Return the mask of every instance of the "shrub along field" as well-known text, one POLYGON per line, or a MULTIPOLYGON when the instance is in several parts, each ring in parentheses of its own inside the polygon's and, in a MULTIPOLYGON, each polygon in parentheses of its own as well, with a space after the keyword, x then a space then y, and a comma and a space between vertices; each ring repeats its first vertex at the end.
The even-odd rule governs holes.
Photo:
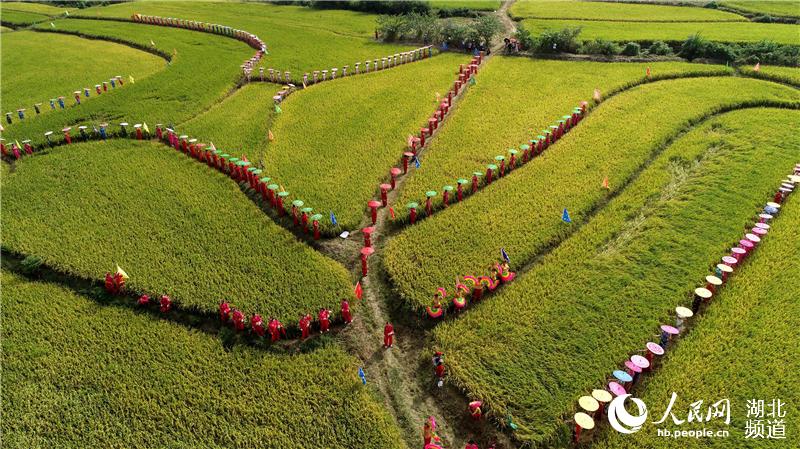
POLYGON ((515 18, 560 19, 618 21, 653 22, 725 22, 748 21, 745 17, 733 13, 712 9, 697 7, 655 5, 622 3, 604 3, 577 1, 544 1, 518 1, 513 4, 509 13, 515 18))
MULTIPOLYGON (((201 112, 223 97, 233 87, 240 74, 240 63, 254 54, 252 48, 232 39, 205 33, 168 28, 116 22, 92 20, 64 19, 54 22, 57 30, 83 33, 89 35, 129 41, 146 48, 151 47, 151 39, 156 45, 156 49, 167 54, 177 51, 172 63, 163 70, 107 95, 92 99, 76 107, 72 106, 55 114, 48 114, 36 119, 7 126, 6 138, 31 139, 35 143, 44 141, 43 133, 48 130, 59 131, 66 125, 90 124, 105 121, 114 124, 124 121, 135 123, 147 122, 151 125, 158 123, 179 123, 201 112)), ((68 98, 67 105, 75 103, 68 98)), ((40 85, 48 85, 45 79, 40 85)), ((5 47, 4 52, 13 50, 5 47)))
POLYGON ((81 15, 95 17, 119 17, 128 18, 135 13, 158 15, 211 22, 234 27, 256 34, 267 44, 270 54, 261 61, 261 66, 291 71, 294 79, 302 79, 302 73, 342 66, 348 63, 354 71, 354 62, 381 57, 418 47, 413 45, 382 44, 374 40, 375 15, 351 11, 335 10, 318 10, 296 6, 279 6, 260 3, 231 3, 222 8, 217 3, 183 2, 136 2, 82 10, 81 15))
MULTIPOLYGON (((670 77, 733 74, 732 69, 722 66, 670 62, 662 63, 610 63, 531 60, 527 58, 495 57, 489 61, 477 76, 478 81, 459 104, 457 113, 451 116, 423 153, 421 165, 404 184, 398 204, 424 199, 426 190, 441 192, 444 185, 455 185, 459 178, 469 179, 474 171, 485 171, 487 164, 494 163, 495 155, 503 155, 509 159, 508 148, 517 148, 569 112, 583 101, 591 101, 595 87, 606 97, 617 91, 646 81, 646 69, 651 68, 651 81, 670 77), (513 98, 514 102, 502 102, 502 98, 513 98)), ((406 218, 409 212, 403 208, 397 212, 406 218)), ((435 198, 435 204, 441 204, 441 194, 435 198)))
POLYGON ((579 38, 583 40, 600 39, 623 42, 636 41, 683 41, 689 36, 699 33, 707 40, 725 42, 757 42, 766 40, 778 43, 796 45, 800 44, 797 25, 785 24, 744 22, 704 23, 683 22, 669 23, 641 22, 630 22, 621 27, 619 22, 611 21, 524 19, 521 25, 535 36, 546 30, 560 30, 566 28, 581 28, 579 38))
MULTIPOLYGON (((797 161, 800 139, 791 128, 800 118, 800 111, 765 109, 743 110, 712 118, 674 142, 618 196, 573 235, 515 281, 455 321, 443 322, 434 331, 437 347, 447 353, 451 379, 471 397, 483 399, 501 421, 509 414, 519 427, 515 436, 526 442, 549 444, 568 439, 570 430, 561 420, 571 414, 577 397, 599 387, 619 364, 651 338, 659 323, 672 320, 674 306, 689 304, 689 292, 702 282, 709 269, 741 237, 742 230, 772 194, 776 184, 797 161), (768 127, 774 132, 759 132, 768 127)), ((762 376, 777 374, 759 368, 755 370, 762 376)))
MULTIPOLYGON (((68 104, 74 103, 72 92, 88 87, 91 91, 91 97, 95 96, 95 85, 121 74, 127 80, 129 75, 140 81, 164 67, 164 60, 152 54, 123 45, 96 40, 83 39, 79 37, 27 31, 19 31, 3 36, 3 49, 1 63, 4 68, 3 81, 0 91, 2 102, 0 112, 12 111, 16 122, 16 108, 27 108, 26 116, 32 119, 35 115, 33 104, 42 103, 41 109, 43 113, 50 111, 49 99, 64 96, 68 104)), ((82 101, 86 99, 81 91, 82 101)))
POLYGON ((220 301, 227 300, 248 314, 257 312, 266 318, 272 314, 285 323, 295 322, 301 312, 312 312, 324 306, 335 309, 341 299, 353 295, 349 275, 343 267, 296 240, 294 236, 271 221, 227 177, 160 144, 121 140, 62 146, 44 154, 22 160, 12 174, 3 177, 3 247, 15 252, 39 257, 50 266, 81 277, 99 279, 118 264, 132 277, 127 284, 134 291, 155 295, 168 294, 180 305, 215 314, 220 301))
POLYGON ((1 424, 5 447, 107 448, 112 447, 184 447, 347 448, 405 448, 397 427, 380 402, 357 376, 358 363, 335 344, 327 344, 307 354, 289 356, 238 346, 226 352, 217 338, 125 309, 103 305, 53 284, 29 281, 4 271, 2 275, 4 315, 13 319, 5 320, 3 344, 3 390, 4 418, 1 424))
POLYGON ((757 80, 725 77, 661 81, 638 86, 603 103, 581 124, 537 159, 458 204, 409 228, 386 244, 385 264, 397 291, 411 308, 421 309, 428 304, 437 287, 450 286, 455 276, 488 272, 489 264, 499 260, 501 247, 506 249, 512 260, 512 268, 525 265, 542 252, 555 246, 574 231, 574 225, 562 223, 562 209, 567 208, 575 224, 584 221, 635 176, 679 130, 713 113, 739 105, 784 102, 798 106, 800 95, 796 90, 778 84, 757 80), (601 189, 601 184, 606 175, 610 182, 610 190, 601 189))
MULTIPOLYGON (((401 159, 408 135, 417 132, 436 108, 436 93, 445 94, 456 77, 459 63, 469 62, 468 57, 462 54, 445 53, 431 59, 410 64, 382 72, 350 78, 305 90, 289 97, 281 106, 283 111, 276 120, 273 129, 275 140, 266 147, 263 157, 268 173, 288 190, 323 214, 333 210, 341 229, 354 229, 365 216, 366 202, 373 197, 379 182, 388 178, 390 168, 401 159)), ((325 232, 341 230, 333 227, 326 221, 325 232)))
MULTIPOLYGON (((706 407, 717 400, 729 398, 731 406, 731 423, 729 427, 718 421, 711 430, 725 429, 730 431, 729 438, 686 439, 680 446, 687 448, 729 448, 732 442, 745 439, 749 400, 763 400, 769 405, 775 398, 784 402, 786 440, 748 439, 750 448, 797 447, 800 443, 800 424, 789 416, 797 416, 800 399, 796 385, 800 384, 800 352, 795 345, 786 344, 787 336, 796 335, 800 322, 800 272, 786 268, 800 251, 800 205, 795 197, 785 204, 763 244, 736 276, 734 281, 719 294, 704 314, 697 319, 691 332, 669 354, 659 372, 640 388, 636 396, 642 398, 654 414, 666 407, 673 391, 679 394, 674 410, 687 411, 690 403, 703 398, 706 407)), ((609 431, 595 446, 601 448, 663 448, 664 437, 658 437, 653 426, 644 426, 641 432, 628 436, 609 431)), ((681 430, 702 427, 711 428, 710 424, 687 423, 680 426, 681 430)))

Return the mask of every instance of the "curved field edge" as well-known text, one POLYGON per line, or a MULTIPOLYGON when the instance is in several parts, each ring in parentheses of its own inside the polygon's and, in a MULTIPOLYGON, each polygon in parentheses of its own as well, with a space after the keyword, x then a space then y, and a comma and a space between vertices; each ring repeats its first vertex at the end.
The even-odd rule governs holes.
MULTIPOLYGON (((758 250, 739 271, 728 286, 718 294, 702 316, 696 318, 690 334, 679 341, 665 358, 657 374, 638 387, 637 396, 653 409, 651 416, 660 416, 672 393, 679 394, 674 411, 688 411, 690 402, 702 399, 707 406, 723 398, 730 401, 731 424, 727 426, 721 421, 702 424, 713 431, 728 430, 730 437, 701 440, 687 439, 681 444, 688 449, 703 447, 722 448, 737 444, 746 439, 749 401, 764 401, 769 405, 776 399, 784 403, 786 440, 748 439, 750 448, 771 448, 780 442, 794 448, 800 444, 800 425, 788 416, 797 416, 800 398, 794 385, 800 384, 800 352, 795 345, 785 345, 786 339, 798 334, 800 311, 800 270, 786 265, 800 253, 800 202, 792 195, 782 206, 780 214, 772 222, 772 228, 758 250), (783 287, 775 288, 776 277, 783 287)), ((663 439, 658 437, 653 426, 647 426, 634 435, 622 435, 607 430, 592 445, 599 448, 659 448, 664 446, 663 439)), ((697 424, 689 423, 680 429, 697 429, 697 424)))
POLYGON ((565 420, 574 410, 576 398, 601 385, 633 348, 642 347, 660 323, 670 319, 672 308, 689 303, 688 293, 702 281, 708 270, 740 238, 742 229, 770 196, 775 185, 799 157, 796 137, 784 125, 768 136, 758 132, 765 127, 791 123, 800 117, 800 112, 762 108, 730 112, 707 121, 674 142, 630 186, 581 229, 495 297, 483 302, 458 320, 442 324, 433 331, 437 347, 448 355, 451 381, 467 392, 468 397, 485 401, 499 422, 509 414, 520 428, 514 433, 520 440, 537 444, 565 443, 571 436, 565 420))
POLYGON ((92 20, 66 19, 55 22, 59 31, 78 34, 83 37, 130 42, 139 48, 152 47, 150 41, 156 42, 155 52, 168 56, 170 63, 165 69, 109 95, 99 97, 77 107, 70 107, 58 114, 45 114, 37 118, 8 126, 4 134, 6 138, 31 139, 34 145, 44 143, 44 131, 58 131, 65 126, 92 125, 107 122, 115 126, 122 121, 133 123, 179 123, 200 113, 227 95, 235 87, 241 73, 240 62, 251 56, 252 49, 246 45, 228 38, 205 33, 129 23, 92 20))
POLYGON ((4 313, 15 318, 4 323, 3 362, 4 443, 9 447, 71 447, 94 448, 118 446, 145 447, 168 445, 175 447, 252 447, 253 441, 260 441, 263 447, 278 448, 330 447, 405 448, 396 426, 373 392, 357 377, 358 362, 333 343, 323 345, 308 355, 283 356, 244 347, 225 352, 216 339, 146 315, 98 304, 92 300, 56 285, 29 280, 2 270, 4 313))
POLYGON ((114 140, 57 147, 17 162, 13 173, 3 177, 3 247, 13 253, 35 256, 56 270, 85 279, 100 279, 119 264, 131 277, 126 288, 155 297, 166 293, 183 308, 209 314, 216 313, 218 303, 225 300, 248 315, 259 312, 264 318, 275 316, 287 324, 295 322, 300 314, 314 312, 321 307, 336 309, 341 299, 352 296, 350 276, 342 266, 295 239, 293 235, 272 222, 226 177, 157 143, 146 143, 129 140, 114 140))
POLYGON ((438 287, 452 288, 453 279, 458 275, 487 274, 489 265, 500 259, 500 248, 505 248, 512 260, 512 271, 522 267, 556 247, 602 208, 643 170, 683 131, 713 114, 748 106, 800 106, 800 94, 792 88, 763 81, 745 78, 694 78, 658 82, 642 85, 602 103, 581 124, 534 161, 516 170, 461 202, 412 227, 407 228, 387 243, 384 261, 394 288, 406 307, 421 313, 438 287), (569 210, 572 224, 562 223, 562 210, 569 210), (606 176, 609 180, 609 190, 600 187, 606 176), (691 107, 685 100, 692 97, 691 107))
MULTIPOLYGON (((4 72, 2 88, 2 112, 25 108, 26 120, 37 119, 33 104, 40 103, 42 113, 52 112, 49 103, 50 99, 64 95, 66 103, 73 105, 73 92, 79 89, 82 102, 96 100, 95 85, 101 84, 118 75, 122 75, 126 84, 129 77, 141 80, 164 68, 163 59, 152 56, 150 52, 141 51, 119 44, 97 40, 89 40, 74 36, 50 33, 36 33, 29 31, 20 31, 3 37, 2 65, 15 68, 4 72), (58 69, 41 72, 41 76, 30 76, 40 71, 42 61, 60 61, 70 61, 59 65, 58 69), (90 98, 84 96, 84 88, 90 89, 90 98)), ((103 94, 114 94, 116 90, 108 86, 109 91, 103 94)), ((19 118, 14 114, 13 121, 19 118)))
MULTIPOLYGON (((525 144, 567 114, 582 101, 589 101, 588 114, 597 104, 592 99, 594 89, 598 89, 604 101, 641 84, 671 79, 708 76, 721 76, 733 74, 733 69, 723 66, 682 63, 614 63, 532 60, 525 58, 496 57, 489 60, 476 77, 478 82, 458 105, 458 113, 449 118, 421 156, 423 162, 404 183, 398 201, 396 225, 408 224, 408 209, 402 206, 413 200, 424 205, 426 191, 441 191, 444 185, 455 186, 459 178, 470 179, 474 171, 485 172, 487 164, 496 164, 495 155, 501 155, 510 161, 509 149, 519 149, 519 145, 525 144), (498 98, 513 98, 515 101, 498 101, 498 98)), ((431 202, 435 211, 443 207, 442 195, 437 195, 431 202)), ((485 189, 485 181, 479 181, 479 186, 485 189)), ((471 194, 467 187, 465 196, 471 194)))
POLYGON ((378 184, 388 179, 390 170, 407 150, 407 136, 414 133, 436 108, 436 92, 446 92, 457 73, 459 63, 468 63, 469 57, 462 54, 445 53, 432 58, 380 72, 342 79, 330 84, 310 87, 287 98, 281 105, 283 112, 276 117, 272 128, 274 141, 259 149, 267 172, 290 192, 327 218, 332 211, 337 219, 338 227, 326 220, 321 224, 324 234, 336 235, 344 230, 353 230, 364 221, 368 201, 372 199, 378 184))

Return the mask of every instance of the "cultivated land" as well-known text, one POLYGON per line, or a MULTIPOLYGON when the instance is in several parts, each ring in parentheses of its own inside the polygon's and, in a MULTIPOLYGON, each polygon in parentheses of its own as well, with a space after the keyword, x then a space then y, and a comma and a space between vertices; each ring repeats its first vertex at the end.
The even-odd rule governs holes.
MULTIPOLYGON (((584 101, 592 101, 593 90, 598 88, 605 97, 640 83, 672 77, 733 74, 732 69, 722 66, 681 63, 606 63, 533 60, 515 57, 497 57, 477 75, 478 83, 472 87, 458 106, 458 113, 449 118, 424 152, 422 157, 423 163, 405 183, 398 204, 405 204, 411 201, 422 202, 426 191, 432 190, 440 192, 445 185, 455 186, 458 179, 470 179, 474 171, 485 171, 488 164, 495 164, 494 156, 503 155, 510 161, 509 149, 516 149, 538 135, 584 101), (514 98, 514 102, 502 102, 500 98, 514 98), (648 67, 651 71, 650 79, 645 75, 648 67)), ((399 215, 407 216, 409 212, 402 207, 399 215)), ((440 195, 435 198, 435 204, 441 204, 440 195)))
POLYGON ((457 320, 439 325, 434 332, 438 348, 451 355, 449 363, 456 382, 472 397, 484 398, 501 421, 509 413, 520 427, 516 435, 524 441, 543 442, 568 439, 569 431, 559 420, 574 410, 576 398, 602 386, 611 371, 652 337, 659 323, 670 319, 672 308, 689 303, 688 294, 708 273, 708 267, 726 253, 775 187, 797 159, 800 141, 790 128, 800 117, 800 112, 769 109, 754 109, 726 114, 707 121, 672 144, 616 198, 571 237, 498 294, 486 300, 457 320), (781 124, 769 135, 752 133, 760 127, 781 124))
POLYGON ((713 22, 705 23, 683 22, 670 23, 632 22, 620 23, 612 21, 598 21, 525 19, 521 22, 523 27, 536 36, 546 29, 557 30, 568 28, 580 28, 581 32, 579 36, 580 40, 603 39, 622 42, 637 41, 683 41, 691 35, 699 33, 705 38, 713 41, 730 42, 756 42, 767 40, 779 43, 797 45, 798 41, 797 25, 744 22, 713 22))
POLYGON ((106 143, 90 143, 57 148, 48 153, 19 162, 14 173, 3 177, 3 247, 14 252, 39 257, 48 265, 79 277, 99 279, 118 264, 131 275, 130 289, 155 296, 166 294, 182 306, 211 314, 216 313, 219 301, 226 300, 247 313, 260 313, 263 317, 275 316, 286 324, 296 322, 300 314, 315 312, 321 307, 336 308, 341 299, 351 295, 350 279, 344 268, 296 240, 291 234, 275 224, 242 194, 235 183, 203 164, 199 164, 163 145, 115 139, 106 143))
POLYGON ((389 169, 400 160, 406 148, 406 137, 417 132, 436 108, 436 92, 445 93, 456 78, 459 64, 470 61, 464 54, 444 53, 429 59, 381 72, 345 79, 305 90, 288 98, 281 106, 283 110, 272 129, 276 140, 267 146, 263 154, 264 161, 271 176, 309 205, 326 213, 333 210, 340 227, 332 230, 352 229, 360 224, 367 210, 366 204, 377 189, 377 185, 389 178, 389 169))
POLYGON ((517 18, 596 20, 621 21, 654 22, 725 22, 748 21, 744 16, 728 12, 696 7, 654 5, 638 4, 580 2, 556 1, 517 1, 510 10, 510 14, 517 18))
POLYGON ((546 151, 542 156, 458 204, 409 228, 387 244, 385 264, 397 291, 410 308, 419 310, 428 305, 436 288, 451 285, 457 275, 488 274, 488 267, 499 259, 499 248, 505 248, 518 266, 528 263, 540 253, 557 245, 575 230, 561 221, 563 208, 567 208, 574 222, 583 222, 607 202, 609 193, 618 192, 681 130, 711 114, 724 110, 743 106, 782 103, 797 106, 800 98, 796 90, 778 84, 750 79, 722 77, 661 81, 638 86, 603 103, 565 138, 546 151), (610 192, 600 187, 605 176, 610 180, 610 192), (685 101, 690 95, 692 99, 691 107, 685 101))
POLYGON ((74 103, 73 92, 80 89, 82 101, 86 100, 83 91, 87 87, 95 97, 95 85, 121 74, 127 82, 129 75, 140 81, 164 67, 164 60, 154 55, 123 45, 77 37, 27 31, 19 31, 3 37, 3 47, 14 51, 3 51, 1 63, 5 67, 0 95, 2 99, 1 112, 14 111, 19 108, 26 108, 27 117, 35 116, 34 103, 42 103, 42 112, 50 111, 49 100, 63 95, 67 104, 74 103), (31 74, 46 73, 46 80, 31 74), (50 68, 43 70, 43 64, 47 64, 50 68))
POLYGON ((4 384, 14 388, 3 388, 4 418, 2 424, 4 447, 106 448, 111 447, 251 447, 255 444, 268 448, 406 448, 391 418, 357 376, 358 363, 333 342, 301 355, 280 355, 241 346, 226 351, 218 338, 124 308, 104 304, 53 284, 31 281, 2 271, 4 322, 3 354, 4 384))
POLYGON ((347 11, 321 11, 303 7, 234 3, 221 8, 219 4, 210 3, 162 2, 142 3, 125 3, 105 8, 84 10, 81 14, 93 17, 99 16, 129 18, 133 13, 147 14, 190 19, 222 24, 245 30, 258 36, 267 44, 270 54, 262 60, 261 66, 291 72, 294 80, 302 80, 302 73, 350 65, 354 71, 354 62, 371 60, 414 48, 416 45, 399 45, 381 44, 373 39, 376 15, 347 11))
MULTIPOLYGON (((596 62, 499 56, 495 50, 420 156, 387 199, 398 217, 379 209, 366 278, 360 276, 359 252, 369 215, 366 205, 400 162, 409 134, 417 134, 450 88, 468 54, 449 53, 376 73, 341 79, 341 68, 421 46, 422 42, 383 44, 375 36, 377 14, 258 3, 127 2, 72 10, 42 4, 2 2, 2 113, 26 107, 26 119, 3 123, 2 193, 3 447, 162 447, 389 448, 420 447, 422 423, 434 415, 445 448, 461 448, 473 437, 481 447, 568 447, 577 398, 605 385, 612 370, 654 338, 658 324, 674 322, 674 307, 691 303, 690 293, 742 234, 799 158, 800 81, 796 67, 736 67, 680 62, 596 62), (323 238, 317 242, 265 207, 249 187, 160 143, 119 137, 119 122, 147 123, 153 135, 159 122, 238 158, 245 156, 288 192, 321 215, 323 238), (447 209, 441 209, 442 187, 466 178, 538 135, 585 100, 589 111, 579 125, 538 157, 447 209), (299 87, 275 109, 273 98, 283 85, 243 80, 241 66, 256 50, 227 36, 129 22, 133 12, 223 24, 257 34, 269 47, 259 66, 289 71, 299 87), (500 259, 500 247, 507 251, 517 278, 456 316, 451 309, 438 323, 423 315, 437 286, 452 294, 456 275, 488 273, 489 264, 500 259), (278 317, 288 328, 288 336, 276 345, 250 331, 251 314, 278 317), (405 203, 424 200, 426 190, 437 190, 434 215, 410 226, 405 203), (104 292, 102 276, 119 264, 130 276, 123 296, 104 292), (246 313, 244 332, 219 321, 217 310, 222 299, 246 313), (301 89, 302 73, 339 67, 337 80, 301 89), (136 306, 138 294, 170 295, 176 308, 163 314, 155 304, 136 306), (436 348, 445 351, 445 386, 435 388, 430 356, 436 348), (72 126, 73 144, 47 148, 44 133, 72 126), (68 108, 35 116, 33 104, 64 94, 68 108), (315 315, 311 339, 299 341, 297 324, 300 313, 315 315), (318 308, 333 308, 333 333, 319 336, 318 308), (113 76, 124 75, 125 85, 96 97, 93 86, 113 76), (468 400, 483 400, 484 419, 475 423, 466 412, 468 400), (355 322, 344 327, 338 307, 341 298, 349 298, 355 322), (31 138, 34 152, 17 160, 10 147, 31 138), (394 348, 381 348, 385 322, 395 325, 394 348), (92 129, 107 120, 110 139, 102 143, 92 129), (70 93, 85 86, 93 90, 77 107, 70 93), (77 125, 87 125, 93 142, 79 142, 77 125), (362 301, 352 298, 356 281, 364 288, 362 301), (348 239, 333 237, 346 228, 354 231, 348 239), (573 223, 560 220, 566 207, 573 223)), ((798 199, 790 196, 759 249, 669 349, 663 363, 633 391, 647 402, 654 421, 675 390, 682 410, 693 400, 732 399, 731 439, 680 441, 688 447, 798 447, 797 394, 796 308, 798 199), (782 399, 787 404, 786 441, 744 440, 747 399, 782 399)), ((518 26, 540 29, 583 26, 579 39, 682 41, 695 32, 710 40, 747 43, 764 39, 798 45, 798 24, 749 22, 755 15, 796 16, 797 2, 723 2, 743 14, 698 7, 587 2, 458 1, 431 1, 433 9, 469 8, 500 17, 503 28, 496 43, 518 26)), ((633 436, 612 435, 602 421, 597 431, 583 434, 599 448, 673 448, 675 441, 655 437, 652 425, 633 436)), ((595 56, 554 55, 558 58, 591 59, 595 56)))
POLYGON ((800 4, 792 0, 773 0, 763 1, 743 0, 727 1, 720 2, 720 5, 749 13, 762 14, 767 14, 777 16, 800 18, 800 4))
MULTIPOLYGON (((657 407, 654 413, 662 413, 673 391, 680 394, 674 409, 686 412, 690 403, 703 398, 706 406, 720 399, 731 399, 731 425, 726 426, 720 422, 714 424, 714 430, 725 429, 730 431, 731 437, 700 440, 688 439, 681 442, 686 448, 731 447, 731 439, 744 439, 749 400, 763 400, 769 405, 774 398, 784 402, 786 441, 751 440, 748 448, 791 447, 797 445, 800 428, 797 422, 787 418, 798 413, 798 393, 795 387, 800 381, 800 354, 795 346, 785 344, 786 335, 793 335, 799 324, 800 309, 796 298, 800 295, 798 270, 788 269, 787 263, 795 258, 800 249, 800 205, 795 197, 785 204, 765 243, 736 277, 735 281, 716 297, 707 314, 696 322, 692 331, 665 360, 662 371, 643 386, 644 394, 639 395, 646 403, 657 407), (783 287, 776 288, 776 278, 783 287)), ((663 448, 664 437, 658 438, 653 427, 647 427, 633 436, 607 433, 596 447, 602 448, 663 448)), ((698 428, 696 423, 680 427, 698 428)))

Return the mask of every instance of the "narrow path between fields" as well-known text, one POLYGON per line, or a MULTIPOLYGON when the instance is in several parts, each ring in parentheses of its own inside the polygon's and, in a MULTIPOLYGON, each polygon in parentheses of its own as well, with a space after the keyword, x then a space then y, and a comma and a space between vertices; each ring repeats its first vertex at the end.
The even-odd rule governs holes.
MULTIPOLYGON (((354 323, 341 334, 350 351, 363 361, 367 380, 383 397, 386 405, 403 431, 409 448, 422 447, 422 426, 429 416, 435 416, 438 425, 437 434, 446 442, 446 447, 459 448, 464 446, 469 439, 474 439, 482 448, 496 442, 499 448, 510 448, 515 446, 510 439, 488 420, 473 422, 467 412, 467 398, 456 388, 447 384, 441 388, 436 386, 431 358, 433 354, 429 329, 422 328, 416 316, 410 316, 400 305, 391 289, 382 262, 382 254, 388 235, 389 214, 387 206, 379 210, 372 241, 376 251, 369 261, 369 275, 361 280, 364 292, 354 323), (392 349, 383 349, 383 329, 386 322, 391 322, 395 330, 395 343, 392 349)), ((320 244, 322 252, 355 269, 354 276, 360 277, 360 249, 363 245, 363 235, 357 231, 348 239, 330 239, 320 244)), ((513 0, 507 0, 496 13, 505 28, 484 64, 503 47, 502 38, 514 32, 515 24, 506 13, 513 0)), ((405 181, 410 175, 398 177, 396 188, 388 193, 388 205, 394 205, 405 181)), ((370 218, 365 216, 364 227, 370 223, 370 218)))

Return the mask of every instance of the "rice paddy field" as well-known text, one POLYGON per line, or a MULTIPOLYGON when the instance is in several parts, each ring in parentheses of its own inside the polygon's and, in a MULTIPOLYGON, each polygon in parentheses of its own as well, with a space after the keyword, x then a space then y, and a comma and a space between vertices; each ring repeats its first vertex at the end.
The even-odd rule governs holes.
POLYGON ((414 448, 435 449, 609 448, 791 448, 800 446, 797 303, 800 160, 800 68, 764 62, 791 59, 800 44, 797 2, 436 1, 413 3, 284 4, 242 1, 12 2, 0 2, 0 143, 0 315, 2 319, 0 399, 3 448, 414 448), (502 41, 524 27, 536 41, 542 31, 580 26, 579 40, 678 44, 696 32, 713 43, 760 43, 762 53, 734 60, 641 54, 636 57, 509 51, 502 41), (364 73, 364 63, 429 45, 429 57, 364 73), (303 74, 335 68, 337 78, 303 85, 303 74), (429 11, 431 16, 379 17, 387 9, 429 11), (173 21, 171 27, 140 23, 135 14, 173 21), (259 69, 291 73, 279 81, 261 80, 259 69), (615 399, 597 413, 587 395, 615 399), (711 287, 709 301, 694 300, 697 287, 711 287), (665 323, 679 328, 671 339, 658 334, 665 323), (636 366, 649 365, 635 380, 625 380, 636 366), (530 159, 528 149, 548 140, 530 159), (391 42, 393 31, 408 37, 391 42))

